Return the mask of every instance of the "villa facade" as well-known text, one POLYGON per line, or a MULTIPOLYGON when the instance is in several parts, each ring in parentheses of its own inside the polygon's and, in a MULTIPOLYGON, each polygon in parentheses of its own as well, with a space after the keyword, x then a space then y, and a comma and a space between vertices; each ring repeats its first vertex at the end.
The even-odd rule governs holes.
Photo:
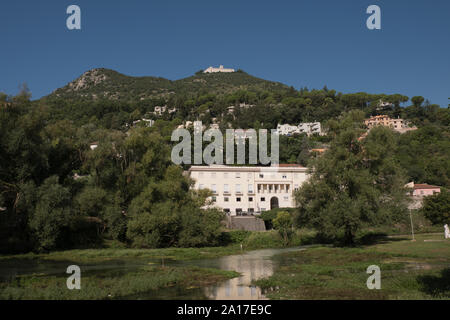
POLYGON ((210 189, 213 193, 212 202, 212 206, 219 208, 231 215, 246 215, 259 214, 264 211, 279 207, 286 208, 291 208, 295 206, 294 192, 308 179, 307 168, 297 165, 285 165, 281 164, 277 167, 264 167, 213 165, 209 166, 192 166, 189 170, 189 175, 195 182, 194 189, 210 189))
POLYGON ((365 120, 365 124, 369 129, 369 130, 377 126, 383 126, 390 127, 394 130, 400 133, 404 133, 408 131, 417 130, 417 127, 410 127, 408 122, 405 120, 399 118, 395 119, 393 119, 386 115, 377 115, 365 120))

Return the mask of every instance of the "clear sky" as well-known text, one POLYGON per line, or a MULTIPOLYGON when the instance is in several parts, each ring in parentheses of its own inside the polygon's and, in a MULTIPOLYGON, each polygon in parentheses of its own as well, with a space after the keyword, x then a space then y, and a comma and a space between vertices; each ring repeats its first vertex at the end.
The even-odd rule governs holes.
POLYGON ((19 84, 26 81, 35 99, 45 95, 73 80, 89 69, 96 67, 111 68, 127 75, 142 76, 146 75, 159 76, 174 80, 188 76, 211 65, 238 68, 261 78, 282 82, 295 87, 321 88, 325 85, 340 92, 400 93, 409 96, 420 95, 446 108, 450 94, 450 0, 444 0, 275 0, 113 0, 66 0, 45 1, 4 0, 0 9, 0 90, 10 94, 17 93, 19 84), (66 26, 66 9, 71 3, 81 7, 81 30, 68 30, 66 26), (366 8, 373 3, 381 7, 381 30, 368 30, 366 8))

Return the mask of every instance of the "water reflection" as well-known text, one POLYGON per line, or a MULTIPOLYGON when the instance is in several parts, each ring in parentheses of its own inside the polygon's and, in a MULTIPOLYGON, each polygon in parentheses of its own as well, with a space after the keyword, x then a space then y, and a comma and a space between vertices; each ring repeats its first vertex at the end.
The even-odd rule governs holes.
POLYGON ((205 288, 204 291, 208 299, 221 300, 264 300, 266 298, 260 288, 251 285, 252 281, 271 276, 274 272, 275 262, 271 259, 273 255, 283 252, 302 249, 268 249, 266 250, 259 250, 240 255, 228 256, 219 258, 217 267, 224 270, 233 270, 242 273, 240 277, 234 278, 226 281, 218 285, 205 288))

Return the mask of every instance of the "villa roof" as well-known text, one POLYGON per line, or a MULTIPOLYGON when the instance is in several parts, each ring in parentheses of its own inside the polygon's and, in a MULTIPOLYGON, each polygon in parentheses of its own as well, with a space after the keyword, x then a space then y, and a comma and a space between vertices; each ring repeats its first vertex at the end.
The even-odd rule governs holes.
POLYGON ((270 171, 275 171, 279 170, 285 172, 291 171, 292 170, 300 172, 306 172, 307 168, 302 166, 298 164, 280 164, 277 166, 240 166, 218 165, 206 165, 205 166, 195 165, 190 167, 189 171, 251 171, 255 172, 270 171))
POLYGON ((303 168, 303 166, 299 164, 279 164, 278 167, 298 167, 303 168))
POLYGON ((414 187, 413 187, 415 190, 420 189, 433 189, 440 188, 440 186, 437 186, 425 184, 414 184, 414 187))

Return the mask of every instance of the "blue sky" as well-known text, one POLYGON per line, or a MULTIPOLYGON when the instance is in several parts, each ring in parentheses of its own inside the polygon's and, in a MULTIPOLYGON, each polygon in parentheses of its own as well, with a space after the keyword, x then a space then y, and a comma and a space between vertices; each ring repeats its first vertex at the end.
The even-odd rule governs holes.
POLYGON ((127 75, 142 76, 146 75, 159 76, 174 80, 188 76, 200 69, 221 64, 227 67, 240 68, 253 75, 270 80, 279 81, 295 87, 321 88, 325 85, 340 92, 401 93, 409 96, 420 95, 446 108, 450 94, 450 0, 419 1, 405 0, 385 1, 369 0, 279 0, 275 1, 257 0, 153 0, 149 1, 139 0, 116 1, 96 0, 14 1, 2 2, 0 14, 0 90, 10 94, 17 93, 19 83, 26 82, 31 90, 34 98, 39 98, 75 79, 87 70, 96 67, 111 68, 127 75), (81 7, 82 30, 69 31, 66 27, 66 8, 73 3, 81 7), (382 30, 368 30, 366 26, 366 8, 372 4, 380 5, 382 18, 382 30))

